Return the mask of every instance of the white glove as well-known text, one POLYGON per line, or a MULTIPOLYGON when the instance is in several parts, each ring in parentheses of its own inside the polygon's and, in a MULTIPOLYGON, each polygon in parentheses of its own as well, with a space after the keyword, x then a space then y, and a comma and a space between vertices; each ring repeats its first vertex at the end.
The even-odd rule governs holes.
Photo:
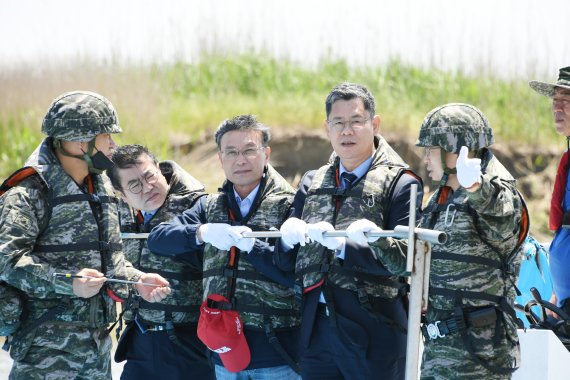
POLYGON ((326 247, 331 250, 336 250, 342 247, 343 243, 344 245, 345 238, 341 237, 323 237, 324 232, 335 231, 334 227, 330 223, 322 221, 324 222, 313 223, 315 224, 307 224, 307 233, 312 241, 315 241, 326 247))
POLYGON ((378 232, 383 230, 370 220, 364 219, 360 219, 351 223, 346 230, 348 238, 362 245, 366 245, 379 239, 379 236, 371 237, 367 237, 364 233, 371 232, 378 232))
POLYGON ((280 229, 281 235, 281 239, 283 243, 291 247, 299 243, 302 247, 303 246, 310 241, 307 235, 307 226, 306 222, 300 219, 296 218, 289 218, 282 224, 280 229))
POLYGON ((204 243, 208 243, 217 248, 223 250, 228 250, 237 243, 241 236, 237 231, 235 231, 231 225, 222 223, 209 223, 200 225, 201 239, 204 243))
MULTIPOLYGON (((255 238, 248 238, 242 237, 236 242, 235 246, 240 250, 249 253, 252 249, 255 243, 255 238)), ((250 228, 246 226, 234 226, 231 228, 241 236, 245 232, 252 232, 251 228, 250 228)))
POLYGON ((476 183, 480 183, 482 174, 481 169, 481 160, 477 158, 468 158, 468 149, 466 146, 462 146, 456 163, 457 175, 458 180, 461 186, 467 189, 474 185, 476 183))

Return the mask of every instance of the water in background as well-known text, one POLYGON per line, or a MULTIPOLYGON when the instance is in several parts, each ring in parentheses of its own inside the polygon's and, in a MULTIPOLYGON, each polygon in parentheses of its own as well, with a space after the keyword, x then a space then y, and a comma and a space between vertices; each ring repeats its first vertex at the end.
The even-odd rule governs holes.
POLYGON ((481 0, 477 1, 435 0, 362 1, 354 2, 343 0, 223 0, 207 1, 101 0, 94 2, 27 0, 1 0, 0 5, 0 66, 20 66, 25 63, 37 68, 47 64, 89 59, 104 63, 141 64, 181 61, 193 62, 205 53, 266 52, 277 58, 287 58, 310 66, 318 64, 323 58, 343 58, 351 65, 377 65, 394 58, 423 67, 436 67, 446 70, 461 70, 467 73, 490 73, 503 77, 525 77, 555 78, 558 68, 570 64, 570 23, 558 16, 568 9, 566 0, 538 1, 530 0, 481 0))

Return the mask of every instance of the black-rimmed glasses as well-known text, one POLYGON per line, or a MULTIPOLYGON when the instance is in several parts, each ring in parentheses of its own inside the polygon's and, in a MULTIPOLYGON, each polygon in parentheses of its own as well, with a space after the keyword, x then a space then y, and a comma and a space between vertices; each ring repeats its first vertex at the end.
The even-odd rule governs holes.
MULTIPOLYGON (((143 189, 143 184, 141 180, 142 179, 137 179, 136 182, 132 182, 128 185, 128 189, 131 193, 136 195, 140 193, 143 189)), ((147 173, 142 177, 144 179, 147 184, 153 184, 157 182, 159 177, 158 176, 158 171, 155 171, 147 173)))

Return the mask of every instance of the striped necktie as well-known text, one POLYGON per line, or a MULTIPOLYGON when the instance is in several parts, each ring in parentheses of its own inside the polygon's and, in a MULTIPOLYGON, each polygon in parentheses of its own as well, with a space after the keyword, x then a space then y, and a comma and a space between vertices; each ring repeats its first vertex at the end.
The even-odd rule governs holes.
POLYGON ((343 172, 345 173, 342 173, 341 177, 344 182, 345 188, 350 190, 353 184, 357 179, 357 177, 355 174, 347 172, 343 172))

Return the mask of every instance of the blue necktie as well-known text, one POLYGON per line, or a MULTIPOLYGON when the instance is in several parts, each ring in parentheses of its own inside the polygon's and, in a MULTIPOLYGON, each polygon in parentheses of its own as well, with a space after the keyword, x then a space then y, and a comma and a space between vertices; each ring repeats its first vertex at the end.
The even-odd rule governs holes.
POLYGON ((351 188, 353 184, 357 179, 357 177, 355 174, 347 172, 343 172, 345 173, 342 173, 341 177, 344 182, 345 186, 344 186, 347 190, 351 189, 351 188))
POLYGON ((153 214, 151 213, 146 212, 145 214, 144 212, 144 224, 147 224, 150 219, 152 218, 153 214))

